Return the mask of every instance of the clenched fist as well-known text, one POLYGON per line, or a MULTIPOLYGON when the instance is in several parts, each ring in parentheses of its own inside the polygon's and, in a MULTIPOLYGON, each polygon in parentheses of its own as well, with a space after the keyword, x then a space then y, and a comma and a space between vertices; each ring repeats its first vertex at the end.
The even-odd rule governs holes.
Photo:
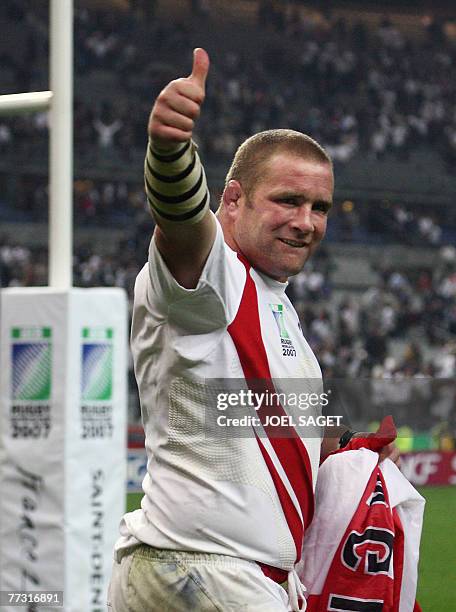
POLYGON ((191 139, 195 121, 200 113, 200 109, 205 97, 205 84, 209 68, 209 56, 203 48, 195 48, 193 56, 193 67, 190 76, 171 81, 159 94, 152 109, 148 125, 148 133, 155 146, 161 149, 171 149, 177 144, 191 139))

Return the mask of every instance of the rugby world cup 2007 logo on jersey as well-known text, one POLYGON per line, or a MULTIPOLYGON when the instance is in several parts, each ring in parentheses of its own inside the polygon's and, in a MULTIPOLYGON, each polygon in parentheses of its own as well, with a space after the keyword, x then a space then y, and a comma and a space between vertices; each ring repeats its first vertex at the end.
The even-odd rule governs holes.
POLYGON ((88 439, 111 438, 113 431, 112 408, 113 386, 113 328, 101 327, 86 327, 82 329, 81 338, 81 379, 80 398, 81 438, 88 439))
POLYGON ((17 439, 48 438, 52 425, 51 407, 52 387, 52 331, 51 327, 31 326, 11 328, 10 338, 11 344, 11 368, 10 411, 9 420, 11 437, 17 439))
POLYGON ((284 308, 283 304, 273 304, 269 303, 273 316, 279 332, 281 342, 282 350, 282 355, 285 357, 295 357, 297 354, 285 325, 284 308))

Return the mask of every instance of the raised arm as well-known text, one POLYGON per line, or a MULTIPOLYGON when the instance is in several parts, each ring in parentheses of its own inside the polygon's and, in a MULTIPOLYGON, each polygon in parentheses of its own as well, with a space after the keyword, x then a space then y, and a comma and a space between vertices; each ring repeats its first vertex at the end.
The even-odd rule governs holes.
POLYGON ((148 125, 149 141, 145 163, 145 183, 148 200, 157 225, 155 232, 156 244, 168 267, 177 281, 186 288, 195 288, 215 237, 215 221, 209 209, 209 194, 204 171, 194 144, 191 139, 195 121, 198 117, 205 95, 205 83, 209 68, 209 56, 203 48, 194 49, 192 73, 188 77, 175 80, 169 83, 158 96, 152 109, 148 125))

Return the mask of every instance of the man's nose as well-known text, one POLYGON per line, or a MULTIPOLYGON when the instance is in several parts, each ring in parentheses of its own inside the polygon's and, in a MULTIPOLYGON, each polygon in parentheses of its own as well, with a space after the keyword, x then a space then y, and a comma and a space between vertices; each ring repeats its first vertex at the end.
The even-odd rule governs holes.
POLYGON ((314 231, 314 224, 312 218, 312 210, 311 205, 304 205, 296 208, 296 212, 293 218, 292 224, 293 228, 301 232, 306 234, 314 231))

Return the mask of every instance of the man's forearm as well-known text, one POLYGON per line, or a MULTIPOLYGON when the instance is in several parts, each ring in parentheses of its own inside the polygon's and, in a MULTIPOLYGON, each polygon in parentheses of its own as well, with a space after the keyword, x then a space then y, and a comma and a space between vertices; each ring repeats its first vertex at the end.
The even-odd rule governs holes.
POLYGON ((148 123, 149 142, 145 164, 145 184, 148 201, 157 224, 154 234, 155 243, 171 274, 180 285, 188 289, 196 287, 216 236, 216 224, 209 208, 209 195, 204 171, 192 139, 193 130, 205 96, 205 83, 209 68, 209 56, 202 48, 194 49, 192 71, 189 76, 171 81, 160 93, 154 103, 148 123))
POLYGON ((154 146, 153 142, 149 140, 145 162, 145 185, 146 193, 149 204, 158 224, 163 221, 195 223, 201 220, 209 207, 209 194, 205 174, 193 141, 176 145, 174 149, 164 151, 154 146))

